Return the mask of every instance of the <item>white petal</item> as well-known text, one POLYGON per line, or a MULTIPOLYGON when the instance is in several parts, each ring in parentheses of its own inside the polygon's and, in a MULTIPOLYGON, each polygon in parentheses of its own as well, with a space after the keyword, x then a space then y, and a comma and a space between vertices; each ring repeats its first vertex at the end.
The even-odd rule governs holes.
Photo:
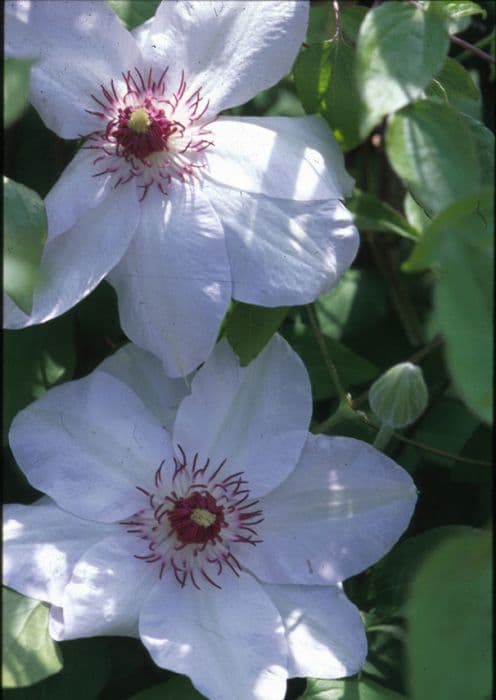
POLYGON ((162 2, 148 31, 141 33, 138 38, 144 54, 151 61, 171 66, 169 76, 176 82, 182 69, 192 92, 201 86, 202 94, 211 101, 209 113, 214 115, 222 110, 244 103, 263 90, 273 85, 289 72, 305 34, 308 14, 308 2, 285 0, 271 2, 250 0, 188 1, 162 2))
POLYGON ((189 392, 189 382, 184 379, 170 379, 165 375, 162 364, 157 357, 129 342, 112 355, 108 357, 99 365, 98 370, 103 371, 115 377, 131 388, 158 420, 171 433, 178 407, 182 400, 189 392))
POLYGON ((98 170, 92 166, 95 156, 94 151, 89 149, 81 148, 63 172, 59 179, 46 196, 45 203, 48 225, 48 240, 52 239, 71 228, 88 210, 97 206, 113 193, 112 175, 109 174, 93 177, 98 170))
POLYGON ((63 508, 82 517, 109 522, 131 515, 143 506, 143 494, 137 490, 138 485, 148 490, 153 487, 153 476, 161 461, 171 455, 169 434, 130 389, 110 375, 96 371, 88 377, 53 388, 15 417, 9 435, 10 444, 17 462, 33 486, 49 495, 63 508))
POLYGON ((411 518, 416 500, 416 489, 411 477, 393 461, 366 443, 350 438, 315 436, 310 435, 298 466, 281 486, 259 502, 266 520, 256 528, 264 543, 243 554, 243 564, 262 580, 273 583, 330 584, 341 581, 367 568, 387 553, 405 530, 411 518))
POLYGON ((263 306, 299 305, 309 303, 336 284, 342 274, 351 264, 358 250, 359 238, 350 213, 339 200, 300 202, 252 194, 205 182, 204 192, 208 196, 224 227, 233 281, 233 297, 238 300, 263 306))
POLYGON ((74 138, 100 128, 99 119, 85 111, 96 109, 91 95, 99 96, 101 83, 108 87, 112 78, 120 84, 122 79, 121 73, 137 65, 142 56, 133 37, 122 25, 115 14, 107 4, 97 0, 90 1, 76 0, 45 0, 37 1, 25 2, 20 7, 9 12, 7 26, 9 54, 35 56, 39 58, 31 73, 31 100, 47 126, 64 138, 74 138))
POLYGON ((4 52, 6 57, 21 59, 29 59, 36 58, 40 52, 40 35, 36 33, 32 18, 33 13, 32 0, 7 0, 4 4, 4 19, 5 23, 4 34, 4 52))
POLYGON ((74 565, 81 555, 98 541, 106 537, 118 529, 118 525, 93 522, 76 517, 62 510, 46 496, 32 505, 9 504, 3 507, 3 534, 4 538, 3 559, 3 583, 29 597, 49 602, 61 606, 64 588, 71 576, 74 565))
POLYGON ((252 494, 257 496, 273 489, 291 472, 298 460, 305 441, 312 408, 310 387, 307 371, 299 358, 281 336, 274 336, 261 353, 248 367, 240 368, 238 359, 226 341, 219 343, 210 357, 194 378, 191 395, 184 399, 178 411, 173 434, 174 445, 180 444, 190 460, 197 451, 202 462, 209 458, 214 465, 227 458, 225 474, 244 471, 252 494))
POLYGON ((343 155, 328 125, 318 116, 298 117, 221 117, 209 126, 215 145, 204 152, 208 163, 204 174, 218 183, 240 190, 276 197, 299 200, 340 199, 350 195, 355 181, 346 173, 343 155))
POLYGON ((122 328, 131 340, 162 359, 166 373, 170 376, 185 376, 206 359, 213 347, 231 295, 230 272, 222 227, 211 205, 200 190, 177 185, 171 188, 167 199, 155 189, 149 192, 142 206, 142 218, 134 239, 126 255, 109 278, 117 290, 122 328))
POLYGON ((367 651, 367 642, 364 627, 358 610, 347 598, 339 586, 326 587, 279 585, 263 584, 264 590, 274 603, 282 617, 289 649, 289 660, 288 669, 290 677, 309 677, 325 679, 335 679, 355 674, 363 667, 367 651))
POLYGON ((209 698, 220 700, 283 700, 286 689, 286 647, 281 619, 275 607, 255 580, 246 574, 238 579, 228 574, 222 578, 222 590, 207 586, 198 592, 191 584, 181 588, 171 574, 156 584, 144 606, 140 619, 140 636, 155 662, 160 666, 189 676, 197 689, 209 698))
POLYGON ((86 211, 77 221, 71 229, 47 243, 44 249, 40 269, 40 279, 34 293, 32 314, 28 316, 11 304, 7 306, 6 328, 19 328, 47 321, 62 314, 88 295, 119 261, 128 247, 139 220, 139 208, 135 185, 119 187, 97 206, 86 211))
POLYGON ((153 586, 158 579, 160 566, 149 564, 135 557, 146 551, 146 544, 127 533, 123 532, 102 540, 86 552, 75 565, 71 579, 65 589, 62 607, 62 625, 58 630, 58 639, 71 639, 104 635, 133 636, 138 637, 138 622, 141 609, 153 586))

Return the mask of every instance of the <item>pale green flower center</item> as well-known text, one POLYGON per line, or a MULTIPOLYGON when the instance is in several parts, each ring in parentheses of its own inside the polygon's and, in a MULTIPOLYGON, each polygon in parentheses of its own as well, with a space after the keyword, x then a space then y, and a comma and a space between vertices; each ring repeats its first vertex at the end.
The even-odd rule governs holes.
POLYGON ((208 510, 201 508, 195 508, 192 512, 190 518, 194 523, 201 526, 205 528, 209 527, 215 523, 216 519, 216 515, 208 510))
POLYGON ((127 127, 131 129, 138 134, 142 134, 147 132, 150 126, 151 122, 148 112, 145 107, 140 107, 132 112, 127 122, 127 127))

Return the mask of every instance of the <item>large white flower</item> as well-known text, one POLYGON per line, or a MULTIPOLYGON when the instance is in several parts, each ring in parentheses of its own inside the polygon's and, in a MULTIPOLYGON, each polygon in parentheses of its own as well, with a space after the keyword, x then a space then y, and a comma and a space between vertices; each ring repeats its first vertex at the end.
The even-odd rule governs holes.
POLYGON ((31 101, 48 127, 64 138, 88 137, 47 197, 48 239, 30 318, 6 298, 6 327, 15 328, 46 321, 66 311, 90 292, 106 275, 117 290, 122 328, 134 342, 160 357, 169 376, 185 376, 210 354, 230 298, 268 307, 308 303, 335 283, 356 255, 358 240, 351 216, 339 200, 351 193, 353 181, 345 172, 343 157, 326 124, 317 117, 234 118, 216 116, 223 110, 243 103, 281 79, 289 70, 304 37, 308 12, 307 1, 169 0, 160 4, 154 17, 130 34, 114 13, 104 2, 11 0, 6 3, 6 53, 12 56, 38 56, 31 75, 31 101))
POLYGON ((4 510, 4 583, 24 594, 51 603, 50 632, 58 640, 97 635, 139 635, 157 665, 189 675, 197 688, 212 700, 282 700, 288 676, 341 677, 358 672, 366 656, 366 640, 359 613, 344 595, 340 581, 370 566, 390 549, 409 523, 417 495, 409 474, 368 444, 349 438, 314 436, 307 432, 311 411, 310 383, 302 362, 282 338, 275 336, 252 364, 243 369, 228 344, 223 340, 193 379, 189 395, 182 379, 167 379, 158 359, 134 345, 126 345, 86 378, 54 388, 14 418, 9 444, 31 484, 47 494, 32 506, 7 505, 4 510))

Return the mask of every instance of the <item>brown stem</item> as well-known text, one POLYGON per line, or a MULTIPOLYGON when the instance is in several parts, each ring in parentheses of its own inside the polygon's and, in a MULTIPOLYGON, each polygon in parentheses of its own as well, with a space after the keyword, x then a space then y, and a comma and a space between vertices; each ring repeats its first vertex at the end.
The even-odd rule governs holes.
POLYGON ((328 349, 325 343, 314 308, 309 303, 306 308, 315 337, 320 348, 330 379, 336 390, 341 401, 346 401, 346 393, 344 389, 335 366, 329 354, 328 349))
POLYGON ((409 297, 405 289, 401 279, 397 273, 391 257, 389 248, 377 237, 371 231, 364 231, 365 238, 369 247, 374 263, 384 278, 391 301, 391 302, 405 334, 410 344, 414 346, 420 345, 422 341, 422 328, 414 306, 409 297))
POLYGON ((451 41, 459 46, 472 53, 481 59, 490 63, 496 64, 496 59, 491 55, 457 36, 458 35, 450 35, 451 41))
MULTIPOLYGON (((460 462, 490 467, 491 464, 482 460, 464 457, 425 444, 408 438, 397 432, 393 432, 393 436, 398 440, 406 443, 425 451, 429 452, 460 462)), ((358 413, 359 418, 365 423, 370 426, 377 429, 377 425, 362 413, 358 413)))

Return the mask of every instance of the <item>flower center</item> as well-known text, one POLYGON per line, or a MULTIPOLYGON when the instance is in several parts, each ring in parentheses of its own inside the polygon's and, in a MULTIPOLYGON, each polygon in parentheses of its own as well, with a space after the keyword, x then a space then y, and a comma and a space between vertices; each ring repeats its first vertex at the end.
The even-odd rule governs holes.
POLYGON ((115 188, 134 179, 143 192, 140 201, 145 197, 150 186, 154 184, 165 196, 173 182, 183 183, 199 177, 199 172, 206 164, 204 151, 213 145, 208 127, 212 120, 205 117, 209 104, 201 95, 201 87, 189 93, 183 72, 177 89, 171 91, 166 83, 167 67, 156 80, 151 67, 145 75, 137 68, 122 75, 123 81, 119 90, 112 79, 109 89, 101 85, 101 96, 90 95, 99 109, 85 110, 102 121, 102 129, 91 134, 83 148, 95 150, 96 154, 93 164, 95 171, 94 176, 109 176, 115 188))
POLYGON ((202 581, 221 589, 218 579, 226 567, 239 577, 242 568, 237 556, 242 556, 244 544, 255 546, 261 542, 254 527, 263 521, 262 510, 256 508, 258 500, 250 500, 250 491, 242 472, 222 476, 226 461, 222 461, 216 468, 212 468, 208 459, 201 467, 197 453, 189 464, 183 449, 178 445, 181 459, 174 458, 171 473, 167 475, 163 472, 165 461, 160 465, 155 474, 155 490, 151 492, 139 486, 136 487, 146 498, 146 505, 129 520, 121 522, 129 532, 148 542, 148 550, 144 555, 134 555, 149 564, 160 564, 159 579, 168 571, 172 572, 179 584, 183 587, 189 580, 198 590, 202 581))
POLYGON ((131 112, 131 113, 126 126, 138 134, 142 134, 147 132, 149 128, 151 123, 150 118, 148 112, 143 106, 131 112))
POLYGON ((206 509, 199 508, 195 508, 191 514, 191 519, 194 523, 199 525, 204 528, 208 528, 216 522, 217 518, 215 514, 206 509))
POLYGON ((180 541, 186 544, 195 543, 200 544, 210 541, 214 541, 221 529, 226 525, 223 515, 224 510, 222 506, 217 505, 215 498, 206 491, 202 493, 195 493, 187 498, 180 498, 176 501, 173 509, 168 512, 168 519, 171 527, 180 541))

